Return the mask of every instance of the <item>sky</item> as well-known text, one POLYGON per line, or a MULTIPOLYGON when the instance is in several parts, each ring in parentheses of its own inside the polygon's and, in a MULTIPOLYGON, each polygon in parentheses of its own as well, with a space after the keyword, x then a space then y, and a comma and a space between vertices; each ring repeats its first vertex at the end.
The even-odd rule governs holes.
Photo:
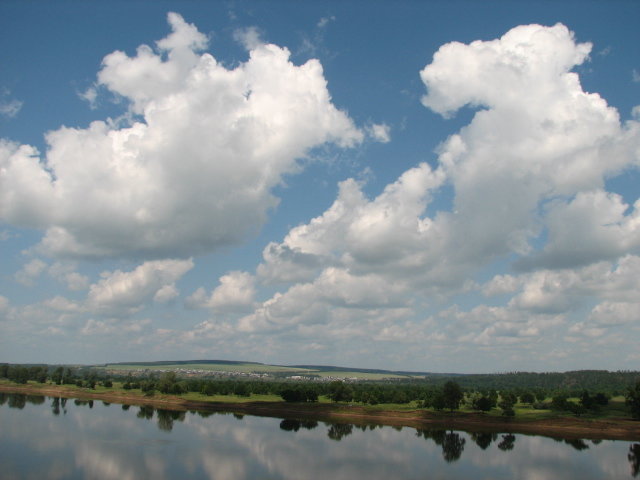
POLYGON ((245 360, 276 364, 315 364, 417 371, 472 373, 640 368, 640 33, 640 3, 633 1, 505 2, 382 1, 56 2, 5 0, 0 9, 0 361, 16 363, 76 363, 200 359, 245 360))

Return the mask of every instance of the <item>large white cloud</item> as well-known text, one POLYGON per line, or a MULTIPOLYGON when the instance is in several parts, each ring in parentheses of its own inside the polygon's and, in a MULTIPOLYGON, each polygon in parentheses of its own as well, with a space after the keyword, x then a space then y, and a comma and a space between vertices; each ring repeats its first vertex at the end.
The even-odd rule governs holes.
MULTIPOLYGON (((559 325, 563 315, 590 299, 614 301, 600 291, 629 264, 640 245, 637 205, 630 209, 618 195, 604 191, 605 180, 638 163, 640 140, 638 122, 621 123, 617 112, 597 94, 584 92, 573 68, 587 60, 592 45, 576 43, 572 33, 562 24, 551 27, 533 25, 516 27, 497 40, 446 44, 420 73, 429 93, 422 99, 425 106, 446 116, 467 105, 479 108, 469 124, 443 142, 438 151, 438 168, 423 164, 409 170, 376 197, 369 199, 355 180, 342 181, 337 199, 323 214, 290 230, 281 243, 273 242, 266 247, 256 274, 265 282, 295 283, 285 293, 277 294, 239 324, 248 330, 309 322, 337 328, 338 311, 328 307, 355 293, 372 278, 402 292, 404 303, 422 297, 428 301, 476 287, 472 279, 488 265, 505 258, 517 259, 516 267, 543 271, 521 276, 501 275, 483 287, 487 294, 512 294, 511 304, 498 309, 480 306, 475 310, 490 320, 480 328, 457 337, 486 345, 497 339, 506 344, 542 335, 546 324, 559 325), (452 209, 432 212, 441 204, 432 201, 444 184, 453 187, 452 209), (344 272, 351 280, 335 290, 327 289, 326 272, 344 272), (604 262, 622 258, 617 267, 604 262)), ((627 278, 622 289, 627 292, 634 284, 627 278)), ((601 307, 600 317, 614 309, 601 307)), ((381 291, 369 287, 382 300, 381 291)))
POLYGON ((320 63, 315 59, 298 66, 290 62, 288 49, 258 42, 249 54, 249 60, 229 70, 208 53, 200 53, 207 45, 206 37, 176 14, 168 14, 172 34, 156 43, 156 49, 142 45, 132 58, 120 50, 105 56, 98 78, 98 86, 124 98, 130 108, 128 123, 95 121, 87 129, 64 127, 47 134, 48 150, 43 158, 33 148, 4 141, 0 144, 0 217, 9 223, 46 229, 41 248, 49 254, 86 257, 119 256, 161 257, 198 254, 238 241, 264 223, 267 212, 279 202, 270 191, 282 181, 282 176, 300 169, 296 160, 305 156, 312 148, 330 142, 342 147, 352 146, 364 138, 346 114, 333 106, 320 63))

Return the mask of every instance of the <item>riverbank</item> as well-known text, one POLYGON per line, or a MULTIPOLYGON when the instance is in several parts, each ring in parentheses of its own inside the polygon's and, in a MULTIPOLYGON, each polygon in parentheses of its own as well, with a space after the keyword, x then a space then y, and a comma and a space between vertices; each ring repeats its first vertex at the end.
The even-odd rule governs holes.
POLYGON ((158 394, 148 396, 135 392, 116 390, 97 391, 47 384, 31 384, 23 385, 1 384, 0 392, 94 400, 127 405, 148 405, 156 408, 186 411, 197 410, 215 412, 227 412, 250 415, 281 418, 308 419, 339 423, 387 425, 420 429, 447 429, 474 432, 514 433, 531 434, 567 439, 599 439, 640 441, 640 422, 624 418, 590 419, 571 417, 560 417, 531 419, 507 418, 485 414, 464 412, 442 413, 419 409, 398 411, 378 409, 374 407, 319 403, 299 404, 280 402, 245 402, 241 403, 197 401, 187 399, 179 396, 158 394))

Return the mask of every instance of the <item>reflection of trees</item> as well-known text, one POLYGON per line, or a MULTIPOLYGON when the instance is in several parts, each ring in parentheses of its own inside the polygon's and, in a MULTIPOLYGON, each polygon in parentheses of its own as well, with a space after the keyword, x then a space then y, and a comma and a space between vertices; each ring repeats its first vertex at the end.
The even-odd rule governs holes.
POLYGON ((4 405, 6 403, 7 399, 7 395, 4 393, 0 393, 0 405, 4 405))
POLYGON ((45 397, 40 395, 28 395, 26 399, 27 402, 34 405, 40 405, 44 403, 45 401, 45 397))
POLYGON ((55 396, 52 400, 51 406, 52 412, 56 416, 60 414, 60 398, 56 397, 55 396))
POLYGON ((640 472, 640 444, 636 443, 630 446, 628 455, 628 459, 630 463, 631 467, 631 475, 636 478, 640 472))
POLYGON ((300 423, 301 427, 308 430, 311 430, 317 427, 318 426, 318 422, 313 420, 302 420, 300 423))
POLYGON ((280 429, 286 431, 292 431, 296 432, 300 429, 300 425, 301 426, 299 421, 294 419, 285 419, 280 422, 280 429))
POLYGON ((90 407, 88 408, 93 408, 93 404, 94 404, 93 400, 85 400, 76 399, 75 398, 74 403, 76 406, 83 406, 87 405, 90 407))
POLYGON ((353 425, 349 424, 334 424, 329 427, 328 433, 328 437, 333 440, 339 441, 343 438, 351 434, 353 430, 353 425))
POLYGON ((446 430, 421 430, 416 430, 416 435, 424 438, 427 440, 431 439, 437 445, 442 447, 442 452, 444 460, 449 463, 456 461, 460 458, 463 452, 466 441, 461 435, 452 431, 447 433, 446 430))
POLYGON ((444 460, 449 463, 456 461, 460 458, 464 450, 464 446, 467 441, 458 434, 459 433, 450 432, 445 435, 444 440, 442 446, 442 451, 444 460))
POLYGON ((473 441, 483 450, 489 447, 491 443, 497 439, 497 434, 493 433, 471 433, 470 436, 473 441))
POLYGON ((185 417, 185 413, 181 411, 167 410, 161 409, 157 409, 156 411, 159 429, 165 431, 170 432, 173 427, 174 421, 183 421, 185 417))
POLYGON ((500 443, 498 444, 498 448, 503 451, 508 451, 513 450, 516 438, 516 436, 512 434, 508 434, 506 435, 502 435, 502 439, 500 443))
POLYGON ((426 440, 432 439, 438 446, 442 445, 446 431, 444 430, 428 430, 416 429, 416 435, 425 439, 426 440))
POLYGON ((141 405, 137 414, 137 418, 142 418, 150 420, 153 416, 154 411, 153 407, 146 405, 141 405))
POLYGON ((13 408, 22 409, 25 407, 26 403, 26 395, 22 394, 10 394, 8 400, 8 404, 9 408, 13 408))
POLYGON ((316 428, 318 425, 318 421, 308 420, 285 419, 280 422, 280 429, 287 431, 292 431, 297 432, 301 428, 309 430, 316 428))
POLYGON ((130 405, 124 404, 123 403, 122 407, 121 407, 123 411, 128 411, 130 407, 130 405))
POLYGON ((197 409, 196 414, 203 418, 207 418, 215 414, 215 412, 211 411, 198 410, 197 409))
POLYGON ((242 420, 244 418, 244 414, 233 413, 233 416, 238 420, 242 420))
POLYGON ((579 451, 589 449, 589 446, 584 440, 580 439, 565 439, 564 442, 579 451))

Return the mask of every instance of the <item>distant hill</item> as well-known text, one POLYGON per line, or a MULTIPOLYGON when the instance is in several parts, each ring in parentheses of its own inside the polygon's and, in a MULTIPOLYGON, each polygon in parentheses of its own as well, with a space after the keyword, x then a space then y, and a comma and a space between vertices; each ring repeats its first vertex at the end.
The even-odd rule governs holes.
POLYGON ((420 371, 395 371, 379 369, 369 369, 320 365, 292 365, 289 367, 330 372, 356 372, 376 374, 384 374, 398 376, 408 376, 412 377, 419 376, 457 376, 461 374, 447 373, 419 372, 420 371))
POLYGON ((202 364, 239 365, 251 364, 258 365, 265 365, 257 362, 240 361, 222 360, 191 360, 175 361, 171 360, 167 361, 135 362, 120 362, 105 364, 105 366, 126 365, 153 366, 180 365, 193 364, 202 364))
POLYGON ((586 370, 562 372, 511 372, 487 374, 466 374, 401 371, 304 364, 296 365, 274 365, 245 361, 215 360, 195 360, 140 362, 125 362, 105 364, 101 367, 113 370, 130 370, 144 369, 153 370, 176 369, 208 370, 213 375, 230 374, 234 375, 259 374, 277 378, 334 378, 358 380, 424 382, 438 386, 449 380, 454 380, 464 388, 477 389, 498 389, 538 388, 548 390, 566 389, 575 390, 585 389, 612 392, 622 392, 640 378, 640 371, 626 371, 586 370))

